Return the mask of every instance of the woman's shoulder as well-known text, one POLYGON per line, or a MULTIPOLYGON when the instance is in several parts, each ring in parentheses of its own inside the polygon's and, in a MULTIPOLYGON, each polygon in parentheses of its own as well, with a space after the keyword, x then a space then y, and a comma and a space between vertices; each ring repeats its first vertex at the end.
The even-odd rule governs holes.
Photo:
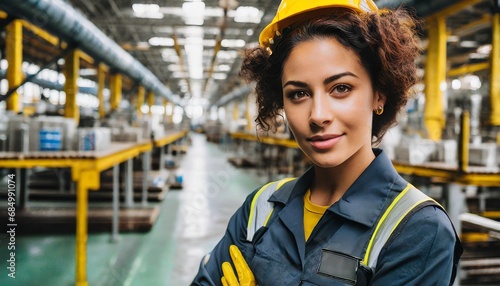
POLYGON ((431 242, 431 237, 435 238, 432 240, 440 241, 445 244, 447 243, 454 242, 456 238, 455 230, 451 221, 445 210, 439 206, 434 204, 432 204, 424 207, 411 214, 399 225, 394 234, 388 242, 390 245, 390 240, 394 240, 398 238, 398 236, 405 237, 421 237, 425 236, 427 241, 431 242))

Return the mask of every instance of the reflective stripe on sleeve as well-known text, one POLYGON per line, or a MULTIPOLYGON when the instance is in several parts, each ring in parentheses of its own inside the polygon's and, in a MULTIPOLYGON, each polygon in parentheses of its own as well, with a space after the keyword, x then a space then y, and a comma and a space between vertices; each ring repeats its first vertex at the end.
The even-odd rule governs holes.
POLYGON ((372 236, 369 242, 362 264, 375 270, 378 258, 381 250, 393 232, 399 224, 406 216, 410 212, 416 207, 425 202, 430 201, 438 205, 439 204, 416 188, 410 184, 396 197, 380 219, 372 236))
POLYGON ((266 225, 270 217, 274 207, 274 203, 268 202, 268 200, 276 190, 278 190, 281 186, 287 182, 296 179, 294 178, 286 178, 281 180, 269 183, 265 185, 259 189, 252 200, 250 208, 250 212, 247 227, 247 240, 252 241, 254 235, 257 230, 261 227, 266 225))

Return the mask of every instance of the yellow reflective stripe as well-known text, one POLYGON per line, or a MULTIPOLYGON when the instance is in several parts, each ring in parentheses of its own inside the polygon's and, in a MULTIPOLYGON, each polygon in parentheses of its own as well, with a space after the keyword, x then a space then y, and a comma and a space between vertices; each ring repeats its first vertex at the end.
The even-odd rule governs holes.
MULTIPOLYGON (((295 179, 294 177, 290 178, 286 178, 282 179, 278 182, 276 190, 279 190, 280 187, 286 183, 295 179)), ((268 214, 263 226, 266 226, 274 210, 274 207, 268 214)))
POLYGON ((363 261, 363 265, 368 265, 369 258, 371 251, 373 247, 374 240, 377 236, 380 229, 380 228, 392 210, 400 199, 409 191, 411 187, 414 187, 410 184, 408 184, 406 188, 396 197, 385 212, 379 221, 372 236, 371 236, 363 261))
POLYGON ((287 182, 288 182, 295 179, 294 177, 290 178, 287 178, 281 179, 278 183, 276 190, 278 190, 281 186, 287 182))
MULTIPOLYGON (((287 182, 288 182, 297 178, 291 177, 293 178, 285 178, 278 181, 270 182, 259 189, 259 190, 255 195, 252 201, 250 208, 250 212, 248 221, 247 226, 247 230, 250 229, 251 225, 253 222, 255 215, 256 209, 257 209, 256 205, 257 201, 260 196, 271 184, 275 183, 277 184, 276 189, 276 191, 283 185, 287 182)), ((267 223, 273 211, 272 209, 269 214, 268 214, 263 226, 267 225, 267 223)))
POLYGON ((401 216, 397 222, 393 227, 390 232, 389 236, 390 238, 390 236, 400 223, 407 215, 410 211, 411 211, 418 205, 426 201, 433 201, 437 204, 433 199, 429 198, 425 198, 425 199, 420 200, 415 203, 401 216))
POLYGON ((253 218, 255 215, 255 209, 256 211, 255 205, 258 198, 263 191, 270 185, 275 182, 271 182, 260 188, 258 192, 257 192, 252 200, 252 202, 250 208, 250 212, 247 227, 247 229, 249 229, 253 220, 253 218))
POLYGON ((263 226, 266 226, 272 214, 274 209, 272 209, 269 213, 265 221, 263 226))

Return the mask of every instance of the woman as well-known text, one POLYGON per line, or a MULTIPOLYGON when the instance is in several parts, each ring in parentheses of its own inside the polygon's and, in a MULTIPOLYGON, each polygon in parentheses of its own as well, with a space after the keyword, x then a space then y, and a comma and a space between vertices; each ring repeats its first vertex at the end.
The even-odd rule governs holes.
POLYGON ((259 112, 256 122, 265 130, 272 130, 276 117, 284 113, 294 137, 303 153, 313 162, 313 166, 299 178, 269 184, 253 192, 230 220, 225 236, 202 262, 193 285, 350 285, 451 285, 456 275, 454 270, 461 252, 461 247, 450 220, 442 208, 399 176, 383 151, 371 147, 380 141, 388 128, 395 123, 397 113, 406 104, 410 88, 417 82, 415 62, 419 49, 415 20, 404 10, 380 10, 370 1, 331 0, 327 1, 289 1, 283 0, 276 16, 260 35, 260 47, 247 52, 241 71, 242 77, 255 82, 259 112))

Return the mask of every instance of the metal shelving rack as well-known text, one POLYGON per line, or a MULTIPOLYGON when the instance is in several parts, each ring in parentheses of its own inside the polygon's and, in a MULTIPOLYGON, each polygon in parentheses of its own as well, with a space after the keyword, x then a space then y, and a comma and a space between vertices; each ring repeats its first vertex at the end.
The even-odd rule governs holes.
MULTIPOLYGON (((100 172, 113 167, 113 235, 113 239, 117 239, 118 231, 118 167, 120 163, 126 162, 131 165, 131 159, 144 154, 144 170, 146 174, 143 182, 147 182, 147 178, 150 167, 149 157, 153 147, 161 148, 186 136, 188 131, 176 131, 154 141, 144 141, 136 143, 113 143, 106 151, 71 151, 49 152, 30 152, 26 153, 0 152, 0 168, 11 169, 28 169, 36 167, 57 168, 70 168, 71 176, 77 187, 76 220, 76 269, 77 281, 86 281, 86 264, 87 254, 86 250, 88 233, 88 190, 98 191, 100 187, 100 172)), ((126 184, 126 197, 132 198, 132 184, 126 184)), ((143 206, 147 195, 147 185, 143 183, 143 206)), ((23 186, 21 197, 27 196, 27 189, 23 186)))

